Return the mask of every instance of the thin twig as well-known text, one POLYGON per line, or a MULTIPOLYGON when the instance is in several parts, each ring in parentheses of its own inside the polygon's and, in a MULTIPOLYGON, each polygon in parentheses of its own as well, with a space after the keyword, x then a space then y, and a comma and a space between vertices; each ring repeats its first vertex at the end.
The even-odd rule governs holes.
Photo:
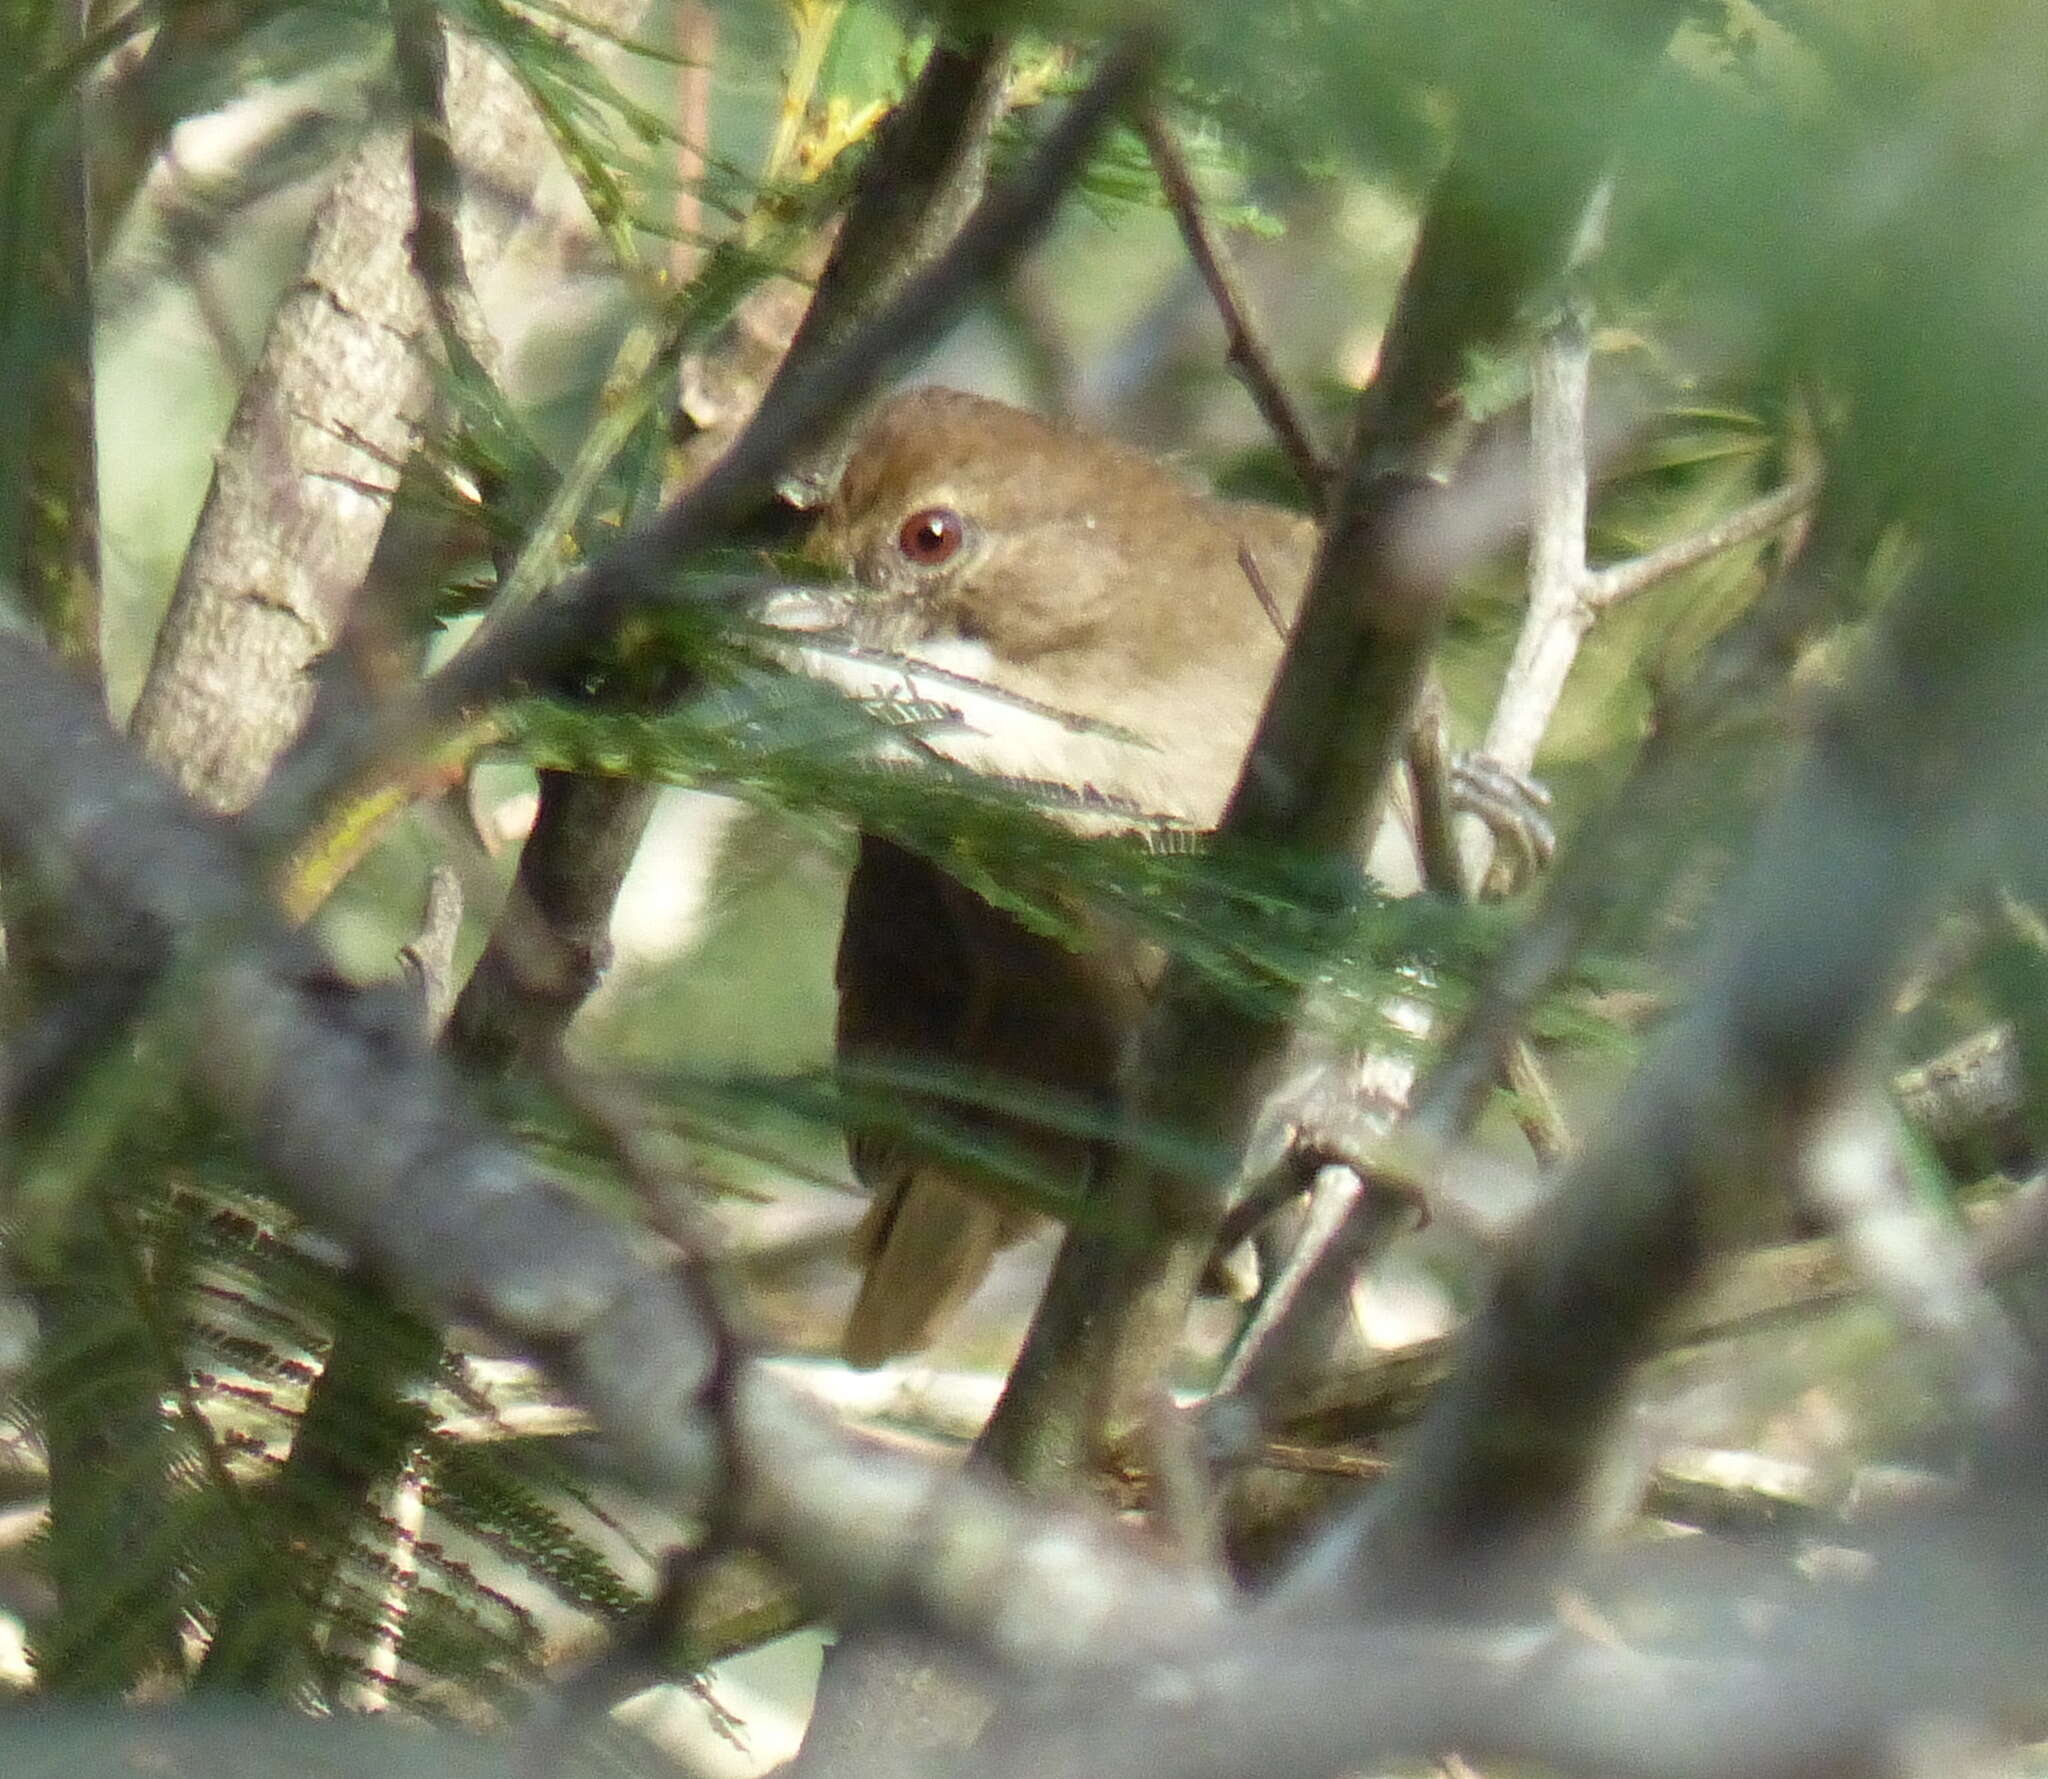
MULTIPOLYGON (((1845 1260, 1839 1241, 1827 1236, 1759 1248, 1723 1258, 1710 1266, 1698 1290, 1677 1306, 1658 1332, 1655 1350, 1667 1355, 1738 1338, 1860 1299, 1868 1281, 1845 1260)), ((1273 1423, 1287 1439, 1327 1445, 1374 1439, 1412 1423, 1448 1372, 1457 1338, 1444 1335, 1373 1355, 1346 1371, 1297 1384, 1273 1406, 1273 1423)), ((2027 1192, 1997 1204, 1976 1205, 1967 1217, 1971 1270, 1996 1281, 2038 1263, 2043 1228, 2048 1226, 2048 1192, 2027 1192)))
POLYGON ((1835 579, 1850 544, 1851 519, 1846 503, 1824 501, 1798 552, 1783 563, 1755 603, 1710 645, 1694 676, 1666 706, 1623 787, 1580 833, 1549 874, 1538 906, 1483 982, 1480 996, 1419 1081, 1410 1114, 1415 1129, 1432 1139, 1455 1139, 1476 1123, 1503 1059, 1536 1003, 1570 968, 1599 922, 1623 894, 1642 890, 1641 872, 1622 853, 1645 813, 1664 807, 1687 744, 1761 706, 1789 676, 1804 641, 1823 623, 1839 592, 1835 579))
POLYGON ((225 382, 238 386, 253 367, 239 337, 235 316, 208 256, 209 237, 218 231, 211 205, 186 199, 180 189, 186 177, 174 137, 162 152, 159 179, 165 189, 158 203, 166 250, 203 323, 225 382))
MULTIPOLYGON (((1538 343, 1532 374, 1531 417, 1532 492, 1527 613, 1480 751, 1517 776, 1530 773, 1580 648, 1598 616, 1630 596, 1770 531, 1803 511, 1813 498, 1817 479, 1807 476, 1750 503, 1724 519, 1637 558, 1599 570, 1588 569, 1586 551, 1590 469, 1588 410, 1591 338, 1586 315, 1572 300, 1538 343)), ((1485 824, 1468 814, 1458 825, 1469 880, 1483 883, 1495 849, 1495 838, 1485 824)))
MULTIPOLYGON (((524 1716, 515 1735, 510 1779, 551 1779, 562 1771, 579 1738, 617 1707, 646 1690, 682 1678, 682 1665, 697 1657, 687 1633, 707 1584, 732 1567, 724 1552, 703 1550, 669 1552, 656 1596, 619 1637, 609 1640, 593 1659, 575 1666, 547 1689, 524 1716)), ((733 1726, 701 1670, 686 1675, 687 1683, 721 1728, 730 1731, 733 1726)))
POLYGON ((462 882, 458 873, 444 864, 431 872, 420 932, 399 951, 400 966, 418 995, 423 1027, 430 1040, 437 1037, 454 1003, 456 990, 454 970, 456 946, 461 929, 463 910, 462 882))
MULTIPOLYGON (((912 90, 880 127, 872 154, 793 339, 762 399, 772 407, 786 386, 804 381, 920 272, 933 265, 957 237, 985 191, 995 130, 1005 112, 1012 45, 1007 37, 982 34, 958 44, 942 39, 933 46, 912 90)), ((828 494, 862 403, 850 403, 786 471, 783 490, 805 506, 819 505, 828 494)))
POLYGON ((1637 557, 1585 573, 1580 598, 1594 610, 1605 610, 1714 557, 1769 534, 1810 509, 1818 490, 1818 478, 1800 477, 1750 502, 1724 518, 1637 557))
POLYGON ((1326 1357, 1352 1281, 1370 1256, 1411 1222, 1412 1197, 1386 1182, 1363 1176, 1349 1166, 1331 1164, 1319 1170, 1309 1195, 1307 1221, 1285 1267, 1263 1294, 1257 1312, 1217 1383, 1209 1409, 1235 1399, 1258 1407, 1262 1419, 1285 1389, 1326 1357))
MULTIPOLYGON (((91 174, 85 103, 81 90, 69 89, 44 139, 14 145, 19 156, 8 165, 10 217, 0 218, 0 373, 9 388, 9 417, 0 446, 0 576, 12 577, 73 671, 96 680, 102 676, 102 498, 98 468, 93 337, 95 301, 91 174)), ((17 20, 14 53, 32 67, 41 59, 56 69, 82 50, 86 20, 84 8, 74 0, 17 20)))
POLYGON ((1248 545, 1240 544, 1237 553, 1238 562, 1256 598, 1276 633, 1285 641, 1289 627, 1260 568, 1256 557, 1248 545))
MULTIPOLYGON (((1283 1272, 1239 1342, 1220 1391, 1263 1411, 1308 1355, 1327 1347, 1332 1308, 1361 1266, 1396 1230, 1401 1196, 1353 1174, 1348 1185, 1319 1177, 1313 1211, 1283 1272)), ((1431 682, 1420 693, 1403 743, 1415 800, 1415 840, 1424 886, 1435 894, 1466 901, 1484 876, 1493 838, 1475 816, 1462 819, 1484 837, 1483 850, 1461 853, 1450 793, 1449 745, 1442 689, 1431 682)), ((1582 571, 1586 475, 1584 420, 1584 331, 1576 337, 1577 398, 1566 404, 1570 426, 1545 449, 1543 378, 1539 371, 1534 475, 1537 516, 1532 529, 1532 562, 1559 558, 1559 573, 1534 576, 1537 585, 1567 586, 1582 571), (1576 486, 1576 507, 1567 498, 1576 486)), ((1524 1114, 1532 1146, 1541 1158, 1561 1153, 1567 1139, 1548 1090, 1534 1094, 1524 1114)), ((1543 1084, 1543 1072, 1531 1049, 1518 1038, 1512 1047, 1512 1071, 1524 1084, 1543 1084)), ((1541 630, 1537 617, 1551 608, 1534 596, 1524 639, 1541 630)), ((1512 707, 1515 678, 1511 671, 1502 707, 1512 707)))
MULTIPOLYGON (((1580 596, 1585 574, 1589 473, 1587 402, 1591 349, 1586 315, 1571 303, 1541 337, 1533 359, 1531 405, 1531 511, 1527 611, 1480 750, 1511 773, 1528 775, 1593 615, 1580 596)), ((1491 829, 1469 814, 1456 823, 1466 882, 1484 884, 1496 847, 1491 829)))
POLYGON ((1135 120, 1190 256, 1223 323, 1228 341, 1227 360, 1254 402, 1298 480, 1312 512, 1320 514, 1326 509, 1331 476, 1250 320, 1247 304, 1210 226, 1184 156, 1170 128, 1155 107, 1140 107, 1135 120))
POLYGON ((718 44, 718 17, 706 0, 677 0, 674 22, 678 55, 674 222, 677 230, 670 261, 670 279, 680 288, 693 274, 702 255, 696 239, 702 228, 704 206, 700 187, 707 167, 713 66, 718 44))
MULTIPOLYGON (((1475 900, 1479 881, 1468 874, 1478 859, 1469 860, 1461 850, 1452 795, 1446 702, 1440 686, 1432 684, 1419 704, 1418 715, 1407 742, 1406 760, 1416 804, 1415 841, 1425 887, 1435 894, 1462 901, 1475 900)), ((1547 1166, 1570 1148, 1569 1132, 1546 1072, 1532 1045, 1518 1035, 1508 1046, 1502 1067, 1503 1080, 1517 1095, 1516 1117, 1538 1162, 1547 1166)))

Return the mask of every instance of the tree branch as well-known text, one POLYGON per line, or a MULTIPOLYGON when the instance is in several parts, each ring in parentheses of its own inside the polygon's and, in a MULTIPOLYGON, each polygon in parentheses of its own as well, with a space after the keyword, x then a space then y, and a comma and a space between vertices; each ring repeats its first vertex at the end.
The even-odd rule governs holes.
MULTIPOLYGON (((961 44, 936 42, 913 88, 883 126, 800 325, 762 400, 777 400, 777 389, 809 377, 820 360, 838 350, 919 272, 934 264, 961 230, 984 193, 994 132, 1004 113, 1013 46, 1008 38, 981 34, 961 44)), ((828 495, 842 441, 854 429, 859 405, 854 403, 807 453, 817 467, 804 480, 805 505, 828 495)))
POLYGON ((1586 573, 1580 598, 1596 610, 1607 609, 1734 548, 1764 537, 1800 516, 1812 505, 1818 487, 1815 477, 1800 477, 1736 510, 1723 519, 1637 557, 1586 573))
POLYGON ((407 154, 416 216, 407 240, 413 270, 452 372, 481 386, 496 382, 499 355, 471 281, 461 234, 463 185, 448 114, 449 53, 440 17, 428 0, 395 0, 392 10, 395 69, 408 112, 407 154))
POLYGON ((847 1608, 906 1610, 1001 1662, 1058 1670, 1097 1665, 1219 1622, 1224 1610, 1208 1589, 1151 1562, 1112 1527, 1027 1505, 1003 1487, 850 1434, 800 1391, 732 1348, 694 1275, 651 1259, 626 1229, 535 1168, 472 1109, 444 1064, 426 1049, 407 1010, 343 986, 308 939, 281 926, 234 840, 134 757, 40 647, 18 636, 0 636, 0 839, 62 885, 86 882, 125 932, 140 925, 196 971, 199 1083, 268 1168, 287 1201, 437 1318, 459 1318, 536 1357, 555 1382, 592 1412, 625 1474, 688 1520, 727 1515, 741 1537, 757 1540, 820 1600, 847 1608))
MULTIPOLYGON (((23 77, 11 99, 0 107, 0 337, 0 379, 10 391, 10 416, 0 440, 0 574, 23 589, 31 610, 76 671, 99 676, 101 650, 101 495, 98 472, 93 335, 95 288, 88 135, 82 94, 73 86, 43 131, 28 129, 18 110, 32 105, 37 80, 23 77)), ((62 0, 12 15, 16 55, 45 80, 82 52, 86 10, 81 0, 62 0)))

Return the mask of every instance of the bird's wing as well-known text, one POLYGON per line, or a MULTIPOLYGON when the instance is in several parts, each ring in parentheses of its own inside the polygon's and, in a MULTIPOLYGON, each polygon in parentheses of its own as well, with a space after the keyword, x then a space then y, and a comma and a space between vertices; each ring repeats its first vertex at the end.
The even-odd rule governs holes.
MULTIPOLYGON (((1109 1104, 1125 1039, 1144 1003, 1144 987, 1128 946, 1110 942, 1078 953, 1032 931, 952 880, 926 859, 865 836, 849 889, 838 963, 838 1054, 842 1061, 899 1061, 1055 1090, 1071 1100, 1109 1104)), ((980 1281, 995 1253, 1038 1223, 992 1176, 919 1145, 915 1133, 856 1125, 847 1136, 853 1170, 878 1199, 857 1240, 866 1275, 845 1347, 850 1360, 867 1365, 925 1342, 980 1281)), ((1080 1195, 1095 1170, 1098 1144, 1040 1123, 933 1099, 912 1109, 1026 1157, 1044 1185, 1080 1195)))

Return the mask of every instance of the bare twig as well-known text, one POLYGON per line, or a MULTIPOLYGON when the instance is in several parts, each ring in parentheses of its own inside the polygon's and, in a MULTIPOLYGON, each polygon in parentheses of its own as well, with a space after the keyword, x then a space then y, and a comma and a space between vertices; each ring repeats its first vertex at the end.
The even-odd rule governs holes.
POLYGON ((455 1001, 455 951, 462 923, 463 899, 461 880, 456 871, 441 865, 431 873, 420 933, 399 952, 400 966, 418 994, 424 1029, 430 1039, 437 1037, 455 1001))
MULTIPOLYGON (((1459 900, 1474 899, 1482 881, 1471 874, 1476 868, 1483 872, 1488 860, 1462 852, 1451 788, 1451 760, 1445 701, 1440 686, 1429 686, 1407 741, 1406 759, 1415 799, 1415 841, 1425 887, 1435 894, 1459 900)), ((1537 1161, 1547 1165, 1562 1156, 1569 1147, 1569 1134, 1546 1073, 1531 1044, 1518 1036, 1507 1046, 1502 1077, 1519 1098, 1515 1113, 1537 1161)), ((1467 818, 1488 835, 1487 850, 1492 848, 1491 832, 1476 815, 1467 818)))
POLYGON ((1819 485, 1814 477, 1800 477, 1736 510, 1724 518, 1637 557, 1585 573, 1581 598, 1597 610, 1607 609, 1730 550, 1766 536, 1800 517, 1812 504, 1819 485))
POLYGON ((449 1038, 453 1050, 472 1064, 498 1073, 514 1062, 541 1062, 550 1054, 611 963, 610 924, 614 905, 660 791, 653 784, 544 771, 539 816, 522 849, 518 869, 482 953, 454 1008, 449 1038))
MULTIPOLYGON (((1532 490, 1527 613, 1480 751, 1512 772, 1528 774, 1593 614, 1579 594, 1584 580, 1589 468, 1586 422, 1590 337, 1585 314, 1572 305, 1542 334, 1534 357, 1531 400, 1532 490)), ((1491 831, 1475 817, 1465 816, 1458 825, 1466 878, 1473 885, 1484 883, 1495 847, 1491 831)))
POLYGON ((496 384, 499 354, 471 282, 461 235, 462 177, 455 153, 446 104, 448 54, 439 13, 425 0, 397 0, 393 7, 394 57, 398 83, 409 113, 408 148, 416 218, 407 239, 414 270, 453 374, 482 386, 496 384))
MULTIPOLYGON (((819 360, 842 348, 856 330, 946 250, 984 194, 994 130, 1003 113, 1013 49, 1008 38, 983 34, 957 45, 943 39, 934 45, 912 90, 881 127, 873 152, 795 335, 763 398, 764 406, 778 401, 778 391, 809 377, 819 360)), ((855 402, 787 469, 783 488, 809 507, 828 495, 862 404, 855 402)))
POLYGON ((223 373, 238 386, 253 369, 215 269, 205 253, 208 233, 206 207, 186 200, 178 189, 184 180, 175 141, 166 145, 162 158, 164 193, 161 210, 165 248, 196 308, 223 373))
POLYGON ((1571 966, 1593 929, 1630 883, 1640 884, 1640 876, 1622 856, 1625 843, 1645 812, 1662 807, 1687 744, 1761 706, 1790 673, 1803 642, 1823 622, 1837 595, 1836 579, 1850 544, 1851 516, 1845 502, 1824 502, 1809 533, 1742 618, 1716 638, 1690 681, 1669 701, 1624 786, 1586 827, 1550 873, 1538 907, 1493 968, 1478 999, 1419 1083, 1410 1112, 1416 1129, 1430 1138, 1456 1138, 1477 1120, 1504 1056, 1520 1034, 1530 1009, 1571 966))
POLYGON ((1331 467, 1323 461, 1249 318, 1247 305, 1208 221, 1185 158, 1169 126, 1155 107, 1140 109, 1136 120, 1151 160, 1191 258, 1221 318, 1227 338, 1227 361, 1250 395, 1297 478, 1313 513, 1326 509, 1331 467))
POLYGON ((718 16, 706 0, 678 0, 674 22, 678 57, 676 186, 674 212, 676 239, 671 255, 670 274, 676 285, 687 283, 702 255, 697 239, 702 227, 704 205, 699 187, 707 169, 713 68, 718 42, 718 16))
MULTIPOLYGON (((1597 570, 1588 569, 1586 552, 1590 459, 1587 418, 1591 341, 1587 317, 1574 300, 1540 338, 1533 365, 1531 406, 1532 490, 1527 613, 1480 751, 1513 774, 1529 774, 1580 647, 1600 614, 1635 593, 1770 531, 1804 510, 1814 496, 1815 480, 1804 477, 1708 527, 1628 562, 1597 570)), ((1494 852, 1495 839, 1484 823, 1469 815, 1459 821, 1460 844, 1470 882, 1483 883, 1494 852)))
MULTIPOLYGON (((1678 1352, 1737 1337, 1797 1317, 1815 1315, 1860 1296, 1867 1282, 1845 1259, 1834 1238, 1813 1238, 1728 1256, 1710 1265, 1697 1291, 1675 1306, 1655 1337, 1658 1352, 1678 1352)), ((1447 1373, 1456 1347, 1455 1337, 1439 1337, 1375 1355, 1351 1369, 1293 1386, 1272 1408, 1272 1421, 1288 1439, 1328 1446, 1373 1439, 1411 1423, 1447 1373)), ((2048 1195, 2026 1195, 2002 1205, 1978 1207, 1969 1219, 1972 1269, 1994 1280, 2036 1263, 2048 1195)))
POLYGON ((1185 1561, 1207 1573, 1221 1574, 1226 1567, 1220 1496, 1211 1470, 1209 1444, 1201 1420, 1183 1412, 1167 1395, 1160 1396, 1142 1431, 1142 1445, 1152 1469, 1151 1498, 1154 1522, 1185 1561))
POLYGON ((1288 626, 1258 564, 1256 556, 1247 546, 1240 545, 1237 555, 1239 564, 1255 596, 1275 631, 1284 640, 1287 634, 1288 626))
MULTIPOLYGON (((10 418, 0 445, 0 575, 14 579, 47 633, 77 672, 98 680, 101 670, 101 494, 98 471, 93 340, 94 263, 87 127, 82 94, 73 89, 43 133, 23 131, 10 111, 0 159, 11 194, 0 219, 0 375, 10 390, 10 418)), ((81 53, 87 12, 79 0, 68 0, 17 20, 14 54, 44 77, 81 53)))
POLYGON ((1366 1260, 1408 1222, 1412 1198, 1385 1182, 1362 1176, 1347 1166, 1331 1165, 1319 1170, 1309 1195, 1308 1218, 1286 1266, 1262 1297, 1257 1314, 1241 1338, 1214 1391, 1211 1413, 1237 1399, 1267 1411, 1290 1383, 1304 1375, 1328 1352, 1336 1319, 1346 1305, 1348 1288, 1366 1260))
MULTIPOLYGON (((657 1596, 624 1634, 553 1683, 521 1720, 514 1745, 511 1779, 554 1779, 586 1729, 641 1692, 676 1679, 679 1661, 696 1662, 703 1659, 691 1644, 688 1627, 701 1616, 701 1598, 731 1574, 735 1563, 722 1552, 678 1551, 667 1555, 657 1596)), ((729 1726, 700 1668, 687 1678, 702 1704, 729 1726)))

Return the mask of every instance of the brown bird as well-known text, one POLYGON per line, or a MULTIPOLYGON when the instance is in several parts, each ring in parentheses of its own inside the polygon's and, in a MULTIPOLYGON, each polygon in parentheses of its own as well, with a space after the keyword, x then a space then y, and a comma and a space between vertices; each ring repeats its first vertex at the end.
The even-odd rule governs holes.
MULTIPOLYGON (((980 769, 1092 789, 1200 827, 1214 826, 1228 797, 1304 589, 1317 537, 1310 521, 1277 508, 1214 499, 1137 450, 974 396, 927 387, 892 398, 862 431, 816 534, 814 549, 863 588, 847 627, 857 643, 942 670, 929 685, 907 675, 912 690, 961 709, 961 721, 931 739, 943 752, 980 769), (975 698, 962 682, 978 682, 1007 696, 975 698), (1123 731, 1078 729, 1048 711, 1123 731)), ((849 1061, 892 1059, 972 1070, 1105 1107, 1113 1103, 1122 1055, 1158 977, 1158 953, 1105 921, 1088 947, 1074 951, 1028 929, 913 853, 864 835, 849 886, 837 965, 839 1057, 849 1061)), ((983 1277, 996 1251, 1035 1222, 963 1166, 900 1136, 856 1128, 848 1137, 852 1166, 876 1198, 856 1241, 865 1274, 843 1343, 846 1359, 864 1367, 924 1344, 983 1277)), ((982 1111, 967 1120, 1030 1157, 1051 1185, 1082 1192, 1098 1159, 1095 1143, 982 1111)), ((864 680, 904 689, 905 673, 864 680)))

